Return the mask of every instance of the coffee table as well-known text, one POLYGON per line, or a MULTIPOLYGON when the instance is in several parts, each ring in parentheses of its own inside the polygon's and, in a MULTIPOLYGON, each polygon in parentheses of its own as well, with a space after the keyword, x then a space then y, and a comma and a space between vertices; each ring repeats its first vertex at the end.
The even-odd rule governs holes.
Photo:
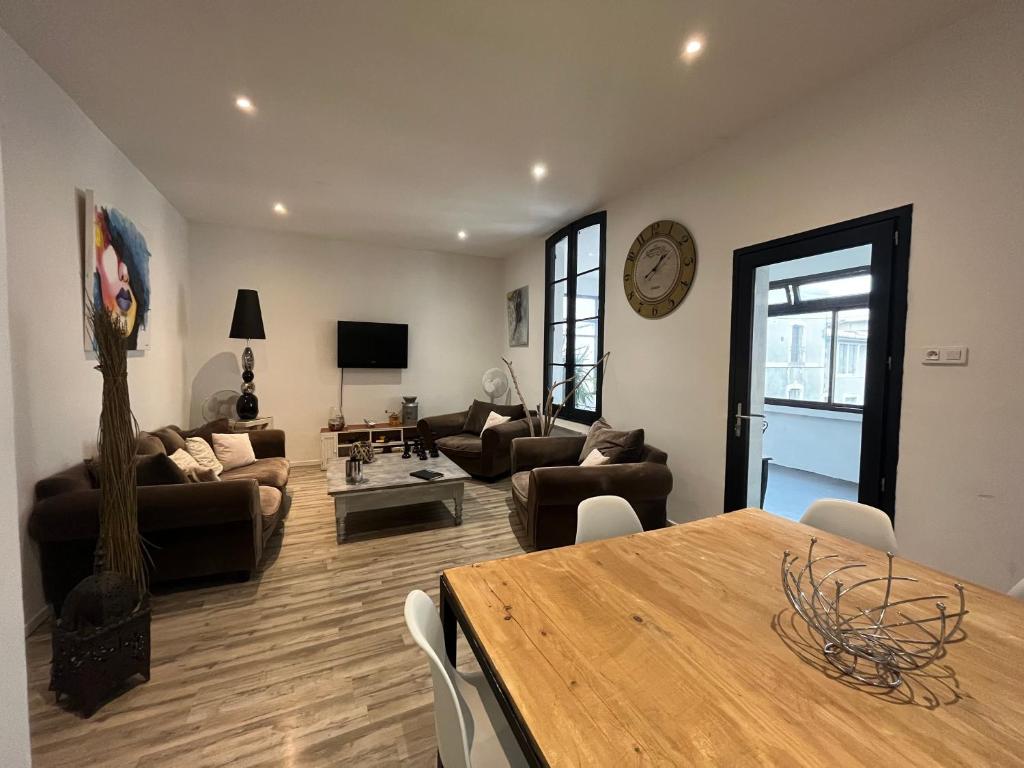
POLYGON ((334 498, 336 519, 337 542, 342 543, 345 537, 345 522, 347 513, 452 499, 455 525, 461 524, 465 480, 471 477, 444 455, 424 460, 416 458, 402 459, 400 453, 378 454, 372 463, 363 464, 364 482, 356 484, 347 484, 345 476, 345 458, 329 458, 327 465, 327 492, 334 498), (431 482, 413 477, 408 473, 424 469, 442 473, 443 477, 431 482))

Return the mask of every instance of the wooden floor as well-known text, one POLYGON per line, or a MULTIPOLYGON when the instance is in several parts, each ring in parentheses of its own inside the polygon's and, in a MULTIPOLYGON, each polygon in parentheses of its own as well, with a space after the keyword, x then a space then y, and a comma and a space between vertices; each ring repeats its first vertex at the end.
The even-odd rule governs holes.
MULTIPOLYGON (((333 505, 326 493, 325 474, 314 468, 296 468, 292 475, 293 505, 283 533, 272 541, 261 575, 251 582, 210 585, 158 595, 154 600, 152 678, 111 701, 88 721, 56 704, 48 686, 50 636, 40 629, 28 641, 29 689, 34 766, 256 766, 298 768, 310 766, 435 766, 432 696, 426 662, 406 632, 401 610, 409 590, 423 588, 436 599, 441 569, 523 552, 509 502, 509 482, 467 483, 463 526, 455 527, 448 511, 436 504, 383 513, 357 513, 350 517, 351 542, 335 544, 333 505)), ((471 653, 460 639, 459 658, 472 665, 471 653)))

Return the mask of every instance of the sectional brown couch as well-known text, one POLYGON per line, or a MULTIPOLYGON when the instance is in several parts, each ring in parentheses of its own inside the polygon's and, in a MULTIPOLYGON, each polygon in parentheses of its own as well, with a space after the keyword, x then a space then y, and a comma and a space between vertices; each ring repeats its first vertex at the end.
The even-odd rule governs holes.
MULTIPOLYGON (((424 445, 428 450, 434 447, 471 475, 486 479, 496 478, 509 473, 511 444, 514 439, 531 435, 525 408, 521 404, 503 405, 475 401, 466 411, 423 418, 418 421, 418 431, 424 445), (510 417, 510 421, 486 430, 481 434, 487 415, 492 411, 510 417)), ((531 413, 535 431, 539 431, 540 425, 535 413, 531 413)))
MULTIPOLYGON (((152 561, 150 571, 151 583, 156 584, 188 578, 221 575, 250 578, 258 568, 267 542, 288 513, 290 501, 287 488, 290 466, 285 454, 285 433, 279 430, 250 432, 257 463, 223 472, 220 481, 190 483, 161 481, 154 485, 138 486, 139 527, 152 561)), ((36 501, 28 523, 29 534, 38 543, 45 597, 58 613, 70 588, 91 572, 98 527, 100 492, 90 467, 83 462, 36 483, 36 501)), ((173 425, 151 433, 141 432, 137 452, 143 456, 168 453, 183 445, 185 436, 201 436, 208 440, 214 432, 230 432, 226 419, 187 432, 173 425)))

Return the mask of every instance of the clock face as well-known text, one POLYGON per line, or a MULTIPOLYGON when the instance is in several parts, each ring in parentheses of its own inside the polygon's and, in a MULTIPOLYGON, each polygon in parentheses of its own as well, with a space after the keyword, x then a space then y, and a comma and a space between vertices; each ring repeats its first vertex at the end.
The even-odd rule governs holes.
POLYGON ((623 277, 625 294, 630 304, 637 313, 649 318, 663 317, 678 307, 688 292, 694 277, 696 262, 696 254, 691 235, 682 224, 668 220, 661 220, 645 228, 634 241, 626 257, 623 277))

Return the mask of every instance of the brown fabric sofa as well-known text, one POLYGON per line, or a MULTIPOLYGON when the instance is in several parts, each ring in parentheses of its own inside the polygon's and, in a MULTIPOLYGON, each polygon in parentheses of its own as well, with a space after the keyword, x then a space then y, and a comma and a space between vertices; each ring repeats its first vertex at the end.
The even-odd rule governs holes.
MULTIPOLYGON (((150 579, 153 584, 188 578, 227 574, 250 578, 257 569, 266 544, 289 511, 290 497, 286 491, 290 465, 285 456, 285 433, 279 429, 250 432, 257 463, 223 472, 219 481, 138 486, 139 527, 151 558, 150 579)), ((29 535, 38 543, 45 597, 58 614, 69 590, 92 571, 101 493, 86 462, 78 464, 36 483, 36 501, 28 522, 29 535)), ((174 445, 182 437, 230 431, 226 419, 187 433, 172 425, 155 433, 140 433, 138 454, 166 453, 165 439, 174 445)))
MULTIPOLYGON (((525 411, 522 405, 499 405, 475 401, 472 407, 464 411, 419 419, 417 427, 424 445, 428 450, 436 445, 439 451, 471 475, 488 479, 503 476, 509 472, 512 441, 517 438, 529 436, 530 430, 525 411), (494 412, 511 417, 511 421, 486 430, 480 436, 480 430, 466 431, 467 421, 474 407, 479 411, 494 412)), ((539 420, 531 413, 535 430, 539 430, 539 420)))
POLYGON ((573 544, 575 540, 577 507, 582 500, 600 495, 615 495, 625 498, 634 508, 645 531, 667 526, 667 498, 672 489, 673 481, 666 454, 653 446, 644 444, 639 461, 587 467, 577 466, 586 435, 564 436, 515 439, 512 444, 512 494, 515 510, 526 532, 529 545, 539 550, 573 544))

